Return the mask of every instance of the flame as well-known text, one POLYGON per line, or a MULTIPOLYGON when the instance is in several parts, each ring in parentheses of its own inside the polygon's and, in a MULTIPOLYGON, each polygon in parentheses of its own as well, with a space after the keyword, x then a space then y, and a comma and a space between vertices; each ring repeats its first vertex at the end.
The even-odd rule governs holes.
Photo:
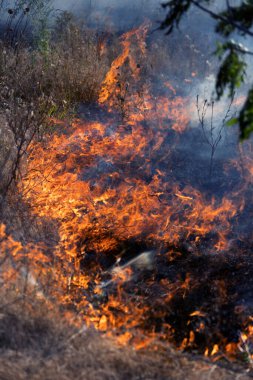
MULTIPOLYGON (((23 246, 6 235, 4 225, 0 229, 1 247, 4 252, 11 252, 11 257, 23 267, 21 258, 28 257, 31 263, 33 283, 46 298, 58 301, 62 305, 73 305, 84 323, 117 338, 120 344, 132 344, 139 349, 144 348, 158 337, 169 340, 173 334, 171 327, 165 320, 160 333, 145 329, 145 315, 151 307, 132 300, 124 292, 124 284, 134 278, 135 270, 150 269, 154 250, 139 253, 137 266, 135 258, 122 265, 120 261, 112 268, 105 270, 99 260, 108 256, 113 252, 122 253, 122 244, 131 241, 140 242, 145 241, 170 260, 171 252, 169 246, 177 246, 183 241, 189 241, 197 249, 209 234, 213 235, 211 251, 218 252, 226 249, 229 245, 230 223, 237 213, 237 206, 230 198, 209 199, 197 189, 190 185, 181 186, 166 169, 171 159, 169 148, 187 128, 190 118, 187 112, 188 100, 178 96, 170 83, 165 82, 163 86, 168 96, 153 96, 152 86, 142 83, 142 62, 147 56, 146 39, 150 25, 146 22, 138 28, 124 34, 121 38, 122 51, 113 62, 103 82, 99 98, 99 103, 105 114, 104 121, 74 120, 69 126, 58 120, 50 120, 58 126, 58 131, 48 140, 34 143, 29 150, 27 175, 20 185, 23 196, 37 217, 56 222, 59 240, 50 259, 43 248, 23 246), (41 290, 51 276, 52 290, 49 296, 41 290), (82 263, 92 252, 95 257, 88 268, 82 267, 82 263), (106 294, 108 285, 113 286, 112 294, 106 294), (119 123, 119 110, 125 112, 119 123), (99 300, 97 308, 92 299, 99 300)), ((179 346, 184 349, 195 344, 196 333, 206 328, 202 321, 195 331, 191 330, 179 346)), ((163 301, 167 302, 173 298, 173 288, 169 281, 161 280, 160 287, 164 293, 163 301)), ((186 275, 184 281, 178 281, 176 285, 185 297, 192 285, 190 276, 186 275)), ((220 351, 217 344, 205 350, 205 355, 213 356, 220 351)), ((16 269, 10 264, 6 273, 8 278, 16 274, 16 269)), ((190 317, 206 317, 204 312, 197 310, 191 313, 190 317)))
POLYGON ((132 30, 124 34, 121 38, 122 53, 114 60, 109 71, 108 72, 102 85, 102 86, 99 98, 99 102, 103 103, 107 102, 112 95, 117 91, 117 85, 119 82, 119 70, 123 67, 127 60, 129 61, 129 65, 133 77, 136 81, 138 79, 140 71, 140 67, 136 62, 134 56, 133 50, 137 48, 140 50, 141 54, 145 57, 146 53, 146 45, 145 40, 150 26, 150 22, 146 22, 138 28, 132 30), (136 45, 132 44, 132 40, 134 40, 136 45))
POLYGON ((219 351, 219 347, 216 343, 213 347, 213 348, 210 355, 212 356, 216 355, 219 351))

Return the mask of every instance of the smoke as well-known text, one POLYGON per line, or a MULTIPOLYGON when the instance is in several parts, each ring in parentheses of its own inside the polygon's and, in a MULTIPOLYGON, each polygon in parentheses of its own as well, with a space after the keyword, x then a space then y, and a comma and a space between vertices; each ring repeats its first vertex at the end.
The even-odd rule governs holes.
POLYGON ((90 9, 91 10, 96 10, 117 9, 138 9, 144 12, 156 9, 161 8, 162 1, 152 0, 120 0, 122 1, 114 0, 54 0, 53 5, 58 8, 64 10, 72 10, 77 11, 90 9))
POLYGON ((104 28, 112 27, 116 30, 123 31, 139 24, 146 18, 148 18, 158 25, 158 22, 162 20, 164 12, 161 6, 161 1, 153 0, 124 0, 120 1, 116 0, 75 0, 77 1, 69 0, 55 0, 53 3, 54 8, 61 10, 66 10, 71 12, 80 19, 90 25, 100 29, 104 28))
MULTIPOLYGON (((143 21, 144 18, 148 18, 156 24, 158 25, 164 18, 167 12, 162 7, 163 0, 81 0, 53 0, 52 3, 56 9, 69 11, 80 18, 89 23, 94 23, 98 26, 105 26, 106 21, 112 23, 115 27, 121 30, 133 26, 139 22, 143 21)), ((197 29, 203 31, 213 32, 212 27, 213 23, 210 19, 210 16, 206 16, 202 11, 196 11, 196 7, 195 9, 194 20, 188 21, 191 19, 192 15, 185 17, 185 22, 181 23, 183 28, 197 29)), ((212 2, 212 8, 219 12, 225 5, 225 0, 216 0, 212 2)), ((236 4, 237 0, 231 0, 231 5, 236 4)))

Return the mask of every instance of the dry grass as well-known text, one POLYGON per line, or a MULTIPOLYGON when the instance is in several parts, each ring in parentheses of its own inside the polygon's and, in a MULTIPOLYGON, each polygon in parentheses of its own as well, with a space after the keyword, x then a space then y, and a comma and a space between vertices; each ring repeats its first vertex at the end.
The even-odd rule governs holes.
POLYGON ((0 195, 5 196, 9 189, 22 175, 21 168, 25 169, 25 158, 27 150, 34 139, 41 138, 46 134, 51 132, 51 128, 47 121, 49 116, 64 117, 71 112, 81 103, 93 102, 97 100, 99 89, 108 66, 107 56, 101 51, 101 40, 94 32, 76 25, 72 19, 64 15, 57 22, 54 33, 40 40, 36 48, 22 44, 14 47, 3 42, 0 43, 0 171, 0 195))
POLYGON ((81 102, 90 102, 96 100, 101 83, 108 68, 108 64, 107 59, 101 51, 101 42, 98 36, 93 32, 87 29, 83 30, 71 22, 66 24, 63 30, 58 31, 54 37, 49 37, 46 44, 40 45, 36 50, 29 47, 20 46, 15 49, 2 43, 0 46, 0 79, 2 86, 1 93, 4 104, 4 109, 8 108, 9 103, 9 99, 12 95, 27 104, 30 104, 40 98, 42 103, 50 99, 51 107, 55 105, 55 109, 64 109, 72 107, 81 102))
POLYGON ((91 330, 79 330, 69 325, 67 321, 59 315, 59 311, 51 310, 42 302, 25 299, 12 303, 9 296, 8 306, 2 298, 0 310, 0 380, 7 380, 18 379, 41 380, 51 379, 58 380, 82 379, 89 380, 101 380, 160 379, 190 380, 225 379, 251 379, 245 374, 231 371, 209 362, 198 359, 191 360, 190 358, 171 349, 161 352, 135 352, 132 348, 121 348, 111 341, 102 337, 99 333, 91 330))
POLYGON ((63 99, 67 102, 74 104, 78 102, 92 102, 97 100, 98 95, 102 81, 109 67, 106 55, 102 51, 101 47, 102 40, 93 31, 79 27, 75 23, 71 18, 69 19, 63 15, 58 21, 54 39, 46 55, 46 59, 48 62, 48 66, 49 83, 54 78, 54 82, 51 86, 50 91, 54 99, 63 99))

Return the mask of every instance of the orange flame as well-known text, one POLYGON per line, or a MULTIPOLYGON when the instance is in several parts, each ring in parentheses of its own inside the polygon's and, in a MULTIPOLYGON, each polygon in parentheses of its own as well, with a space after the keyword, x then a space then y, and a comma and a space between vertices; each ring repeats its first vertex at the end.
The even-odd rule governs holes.
MULTIPOLYGON (((25 247, 32 262, 33 278, 37 278, 36 274, 42 273, 42 284, 51 276, 52 284, 52 298, 66 305, 73 303, 85 323, 111 335, 117 330, 119 344, 131 342, 138 348, 144 347, 157 336, 154 332, 147 333, 145 338, 136 339, 135 330, 141 331, 148 308, 135 303, 125 296, 122 285, 134 275, 131 267, 121 268, 110 274, 118 289, 96 308, 87 295, 93 289, 94 296, 103 298, 102 277, 103 268, 94 260, 91 269, 80 269, 82 260, 91 252, 105 256, 117 250, 120 244, 129 240, 154 242, 158 247, 177 246, 181 241, 189 239, 196 246, 211 232, 216 234, 212 249, 217 251, 226 249, 229 241, 230 221, 237 212, 235 204, 225 197, 219 201, 214 198, 209 200, 199 191, 188 185, 181 187, 159 165, 161 161, 166 163, 170 156, 168 146, 169 134, 183 133, 188 126, 187 100, 176 96, 176 90, 168 83, 164 84, 171 94, 167 97, 152 96, 150 86, 143 86, 141 96, 133 91, 124 99, 129 111, 121 125, 116 124, 114 115, 119 93, 119 74, 127 64, 133 83, 141 82, 141 65, 137 63, 136 56, 140 59, 146 56, 146 38, 149 26, 147 22, 140 27, 123 35, 121 39, 122 52, 113 62, 102 85, 99 103, 108 107, 110 112, 103 122, 97 122, 76 120, 68 127, 54 120, 65 131, 54 135, 49 141, 36 143, 30 148, 27 175, 20 186, 24 197, 31 206, 35 215, 55 221, 58 228, 59 240, 53 252, 53 260, 49 260, 42 250, 25 247)), ((15 261, 24 249, 20 244, 6 237, 3 225, 0 230, 3 251, 10 251, 15 261)), ((183 340, 181 348, 194 345, 196 332, 190 330, 189 337, 183 340)), ((167 300, 173 297, 169 283, 165 280, 161 282, 167 300)), ((183 294, 190 290, 190 278, 186 276, 185 281, 180 284, 183 294)), ((165 322, 161 336, 168 339, 171 334, 171 326, 165 322)), ((206 355, 215 355, 220 349, 216 345, 206 351, 206 355)), ((190 316, 205 316, 201 311, 195 311, 190 316)), ((203 322, 198 329, 204 329, 203 322)), ((9 277, 14 273, 7 271, 9 277)), ((171 252, 167 252, 168 260, 171 252)))

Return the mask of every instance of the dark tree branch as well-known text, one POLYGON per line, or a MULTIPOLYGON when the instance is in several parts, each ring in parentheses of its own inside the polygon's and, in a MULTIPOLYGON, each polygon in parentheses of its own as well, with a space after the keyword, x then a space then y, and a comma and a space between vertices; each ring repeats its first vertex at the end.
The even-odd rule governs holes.
MULTIPOLYGON (((213 18, 217 20, 219 20, 231 25, 238 30, 244 33, 245 34, 253 37, 253 32, 248 29, 237 23, 231 18, 227 18, 221 15, 216 13, 200 4, 199 2, 195 0, 191 0, 193 4, 204 12, 208 14, 213 18)), ((231 8, 229 5, 229 9, 231 8)))

